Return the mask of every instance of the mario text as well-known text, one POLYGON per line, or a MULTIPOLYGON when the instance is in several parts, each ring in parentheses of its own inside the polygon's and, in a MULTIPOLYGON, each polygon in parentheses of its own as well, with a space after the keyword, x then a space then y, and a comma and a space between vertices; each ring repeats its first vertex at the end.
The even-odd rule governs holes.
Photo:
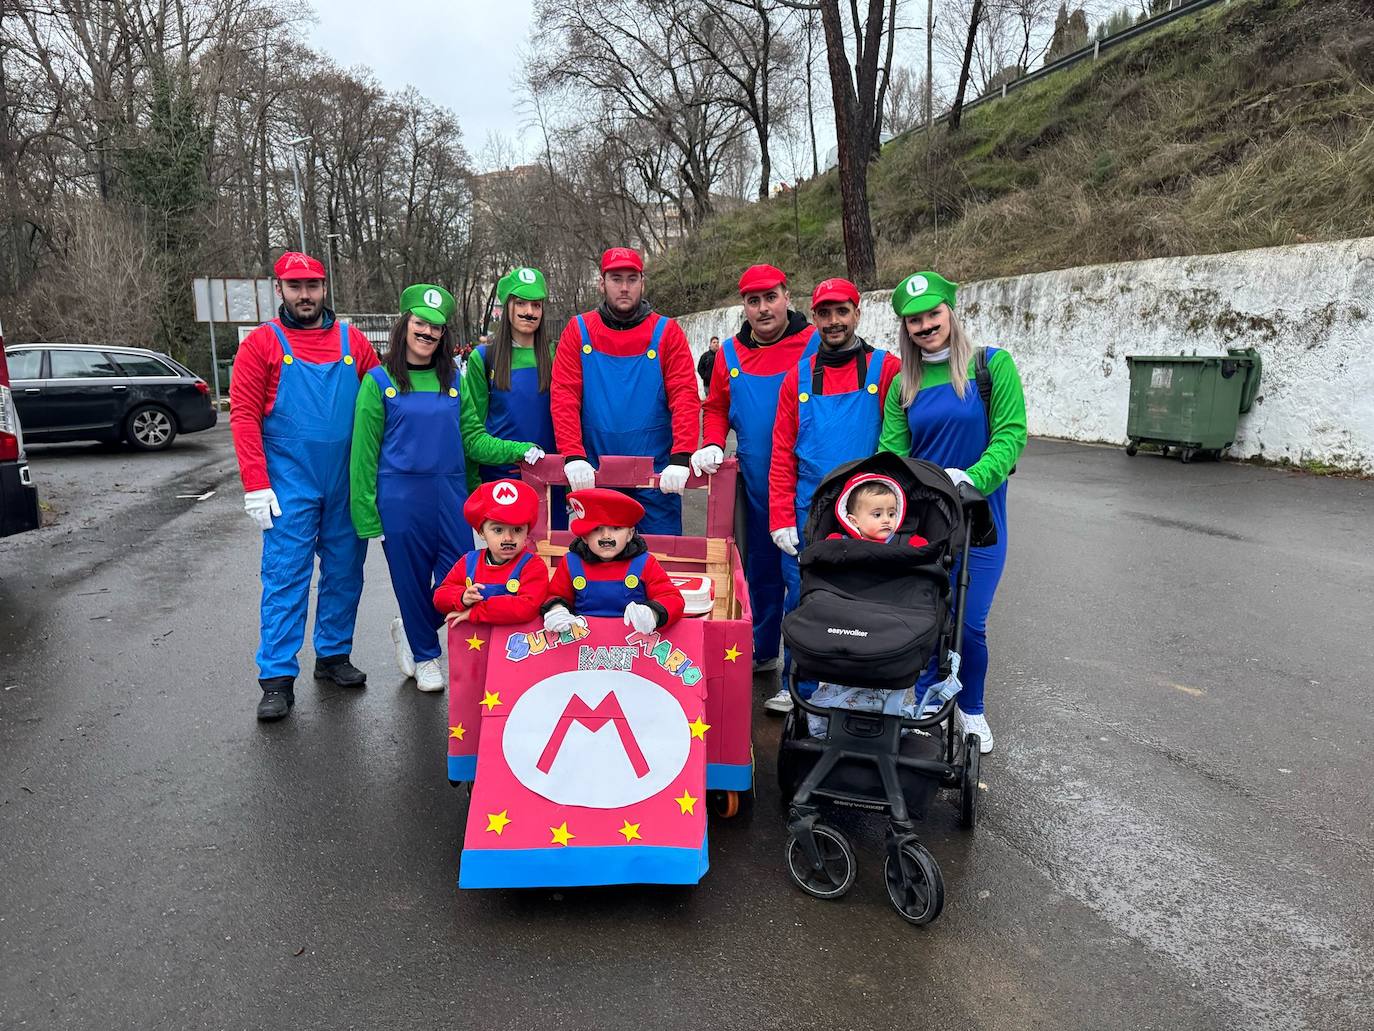
POLYGON ((682 681, 686 686, 693 686, 701 680, 703 673, 689 658, 686 654, 656 632, 645 633, 633 632, 626 639, 627 643, 642 650, 644 656, 651 657, 665 670, 682 681))

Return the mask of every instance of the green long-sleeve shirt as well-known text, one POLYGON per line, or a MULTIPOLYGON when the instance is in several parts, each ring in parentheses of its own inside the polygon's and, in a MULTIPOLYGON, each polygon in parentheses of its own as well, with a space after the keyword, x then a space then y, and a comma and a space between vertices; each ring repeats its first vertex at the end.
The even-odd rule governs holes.
MULTIPOLYGON (((378 469, 385 424, 385 409, 381 389, 372 376, 365 376, 361 381, 355 405, 355 415, 350 460, 350 513, 357 535, 364 539, 378 537, 383 531, 376 502, 378 469)), ((432 368, 412 369, 408 370, 412 392, 438 393, 440 386, 437 373, 432 368)))
MULTIPOLYGON (((464 377, 461 422, 467 465, 468 490, 474 490, 479 482, 479 465, 498 466, 518 462, 535 443, 502 440, 491 435, 486 427, 489 410, 488 376, 480 353, 474 349, 468 358, 464 377)), ((536 357, 532 347, 513 346, 511 371, 536 367, 536 357)))
POLYGON ((986 422, 980 408, 972 419, 967 402, 970 391, 976 399, 975 359, 970 359, 965 397, 962 401, 951 386, 949 362, 927 362, 923 364, 921 388, 913 402, 918 427, 929 427, 929 431, 914 449, 908 410, 901 405, 901 378, 894 379, 885 400, 883 421, 878 450, 929 460, 945 468, 963 468, 979 491, 989 495, 1005 481, 1027 442, 1027 429, 1024 394, 1019 374, 1009 352, 999 349, 990 354, 988 364, 992 387, 989 417, 986 422))

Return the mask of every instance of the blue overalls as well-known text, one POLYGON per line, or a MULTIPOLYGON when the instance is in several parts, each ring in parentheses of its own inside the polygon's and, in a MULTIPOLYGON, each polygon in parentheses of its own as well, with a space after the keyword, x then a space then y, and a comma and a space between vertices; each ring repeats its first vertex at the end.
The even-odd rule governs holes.
POLYGON ((362 588, 366 543, 355 534, 350 515, 349 465, 354 411, 359 382, 346 325, 338 321, 341 359, 320 364, 296 360, 286 335, 275 320, 267 324, 278 338, 283 354, 275 402, 261 425, 267 473, 283 514, 262 534, 260 643, 256 658, 260 678, 294 677, 299 673, 298 652, 303 644, 314 558, 320 556, 313 643, 317 659, 349 655, 362 588))
MULTIPOLYGON (((736 338, 731 337, 721 348, 729 375, 729 425, 735 431, 746 505, 745 544, 745 568, 753 616, 754 662, 767 662, 778 658, 784 587, 781 563, 782 555, 770 537, 768 519, 769 473, 779 390, 787 370, 771 375, 750 374, 742 368, 736 338)), ((803 361, 814 355, 819 347, 819 332, 813 331, 802 354, 803 361)))
POLYGON ((569 551, 565 558, 574 590, 573 609, 578 615, 612 617, 623 616, 625 608, 631 603, 637 602, 642 604, 647 602, 647 592, 642 582, 642 574, 649 557, 647 552, 632 559, 623 580, 588 580, 585 575, 585 565, 580 557, 569 551))
MULTIPOLYGON (((880 350, 866 355, 867 371, 863 386, 859 389, 839 394, 812 394, 815 356, 804 358, 798 366, 798 426, 796 447, 797 475, 795 503, 798 535, 803 534, 813 495, 823 478, 833 469, 845 463, 870 456, 876 451, 881 429, 883 400, 878 393, 885 356, 880 350)), ((784 612, 790 612, 798 605, 800 594, 800 569, 797 557, 782 554, 782 571, 785 587, 784 612)), ((798 682, 798 692, 808 698, 816 687, 815 682, 798 682)), ((790 652, 784 648, 784 668, 790 672, 790 652)), ((803 537, 801 549, 808 543, 803 537)))
POLYGON ((482 600, 486 600, 496 595, 513 595, 518 593, 520 585, 520 576, 526 564, 533 556, 527 552, 514 562, 507 579, 502 583, 484 583, 476 579, 479 561, 483 552, 479 549, 469 552, 465 557, 465 586, 477 587, 482 596, 482 600))
POLYGON ((408 643, 417 662, 435 659, 441 655, 437 629, 445 620, 433 605, 433 591, 471 545, 471 533, 461 514, 467 496, 465 462, 462 443, 460 390, 455 382, 448 390, 399 392, 382 366, 368 370, 383 395, 384 422, 378 466, 376 503, 385 539, 383 544, 408 643))
MULTIPOLYGON (((667 467, 672 450, 672 429, 659 344, 669 319, 658 315, 648 349, 640 356, 612 356, 595 349, 583 315, 575 319, 581 337, 583 378, 582 431, 587 460, 596 466, 601 455, 651 456, 655 473, 667 467)), ((623 490, 640 502, 646 513, 637 526, 641 534, 682 535, 681 496, 665 494, 656 489, 623 490)))
MULTIPOLYGON (((549 393, 538 389, 538 368, 510 369, 510 389, 502 390, 494 388, 487 344, 477 349, 488 379, 488 410, 485 426, 489 434, 500 440, 531 441, 547 453, 556 453, 556 449, 549 393)), ((549 526, 553 529, 567 529, 566 490, 560 487, 553 489, 550 499, 549 526)), ((520 479, 519 464, 501 466, 479 465, 479 476, 484 483, 504 478, 520 479)))
MULTIPOLYGON (((967 469, 980 460, 989 442, 987 414, 971 373, 961 400, 950 384, 921 389, 906 414, 911 434, 911 457, 928 460, 944 468, 967 469)), ((962 686, 957 705, 968 715, 981 715, 988 664, 987 620, 1006 560, 1008 537, 1006 511, 1007 485, 1005 481, 987 496, 997 533, 997 544, 984 548, 969 549, 970 581, 966 598, 960 674, 962 686)), ((935 660, 918 681, 918 697, 927 686, 937 681, 935 660)), ((951 583, 957 582, 960 566, 957 559, 951 573, 951 583)), ((989 360, 998 349, 988 348, 989 360)))

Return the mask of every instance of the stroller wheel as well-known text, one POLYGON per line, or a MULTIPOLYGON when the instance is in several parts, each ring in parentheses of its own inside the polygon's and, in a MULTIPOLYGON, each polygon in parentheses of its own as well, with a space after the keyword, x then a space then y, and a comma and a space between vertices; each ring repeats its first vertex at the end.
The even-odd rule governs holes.
POLYGON ((788 869, 795 883, 806 893, 816 898, 830 900, 838 899, 848 892, 855 881, 857 866, 852 848, 847 840, 838 830, 819 823, 814 826, 813 832, 821 863, 820 869, 814 868, 796 835, 789 836, 785 847, 788 869))
POLYGON ((891 856, 885 861, 884 872, 889 898, 899 915, 914 925, 922 925, 933 921, 942 912, 944 901, 943 879, 938 865, 932 855, 915 838, 909 838, 900 844, 898 865, 895 870, 891 856))
POLYGON ((980 748, 978 735, 968 734, 965 739, 962 758, 963 772, 960 801, 960 825, 965 829, 973 829, 976 823, 980 768, 980 748))

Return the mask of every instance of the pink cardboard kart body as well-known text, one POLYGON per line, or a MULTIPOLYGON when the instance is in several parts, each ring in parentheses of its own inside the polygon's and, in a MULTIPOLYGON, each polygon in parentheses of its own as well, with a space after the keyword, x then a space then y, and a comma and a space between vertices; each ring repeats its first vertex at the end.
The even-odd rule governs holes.
MULTIPOLYGON (((639 635, 619 620, 594 618, 560 636, 545 632, 540 621, 519 627, 460 624, 449 634, 450 675, 448 772, 451 782, 475 780, 459 884, 467 887, 696 882, 706 869, 704 791, 746 791, 752 786, 752 620, 747 589, 732 532, 737 466, 732 458, 711 478, 692 478, 687 487, 708 490, 707 537, 646 536, 648 546, 668 572, 707 574, 713 580, 715 599, 710 616, 685 618, 659 634, 639 635)), ((551 455, 523 474, 545 500, 530 546, 554 565, 561 561, 572 535, 547 529, 547 501, 553 487, 565 485, 562 459, 551 455)), ((648 459, 605 457, 598 472, 598 486, 643 486, 653 481, 648 459)))

